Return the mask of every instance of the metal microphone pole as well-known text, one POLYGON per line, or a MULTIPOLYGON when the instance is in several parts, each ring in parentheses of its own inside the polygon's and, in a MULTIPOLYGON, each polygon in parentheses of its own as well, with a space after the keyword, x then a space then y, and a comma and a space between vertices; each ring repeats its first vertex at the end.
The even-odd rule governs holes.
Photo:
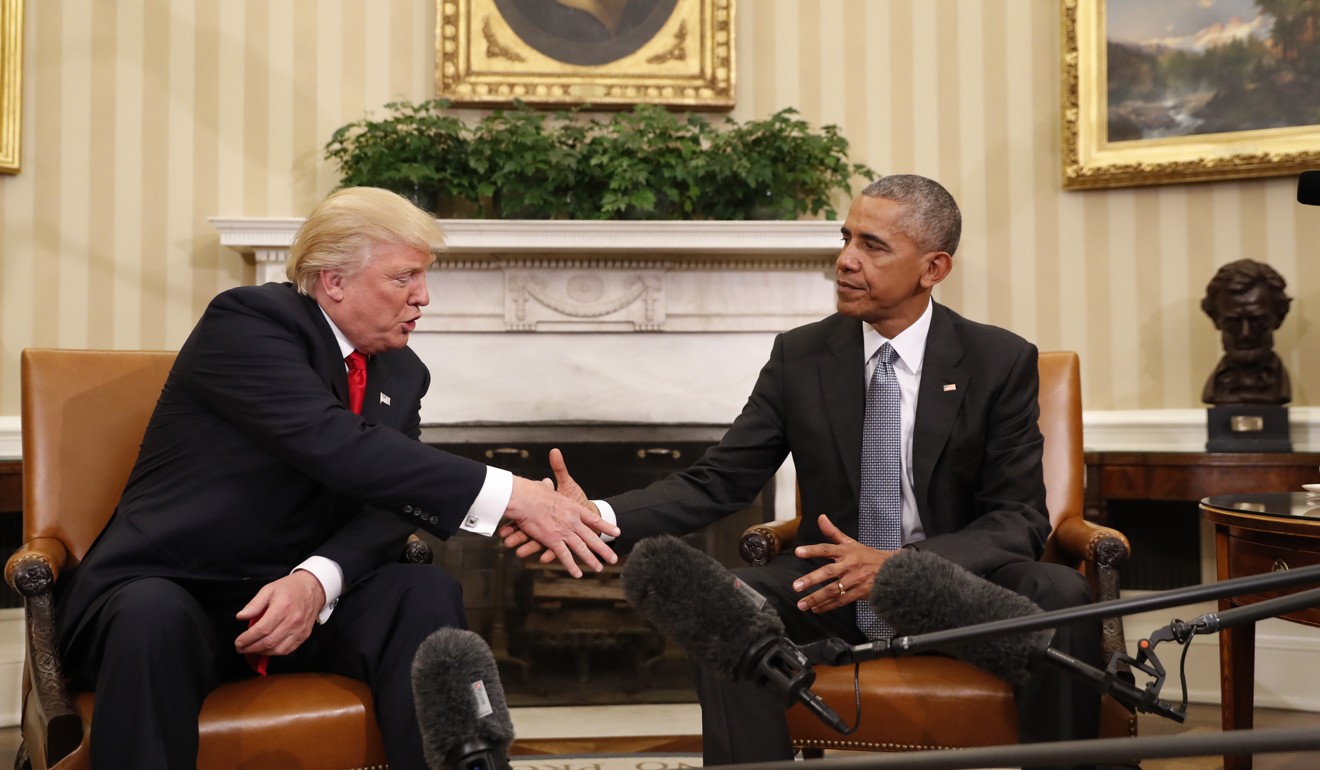
MULTIPOLYGON (((1129 738, 1114 738, 1029 744, 1013 744, 987 747, 832 757, 824 760, 830 770, 866 770, 892 768, 907 770, 954 770, 960 768, 1012 768, 1064 764, 1131 764, 1148 759, 1178 757, 1320 751, 1320 731, 1312 727, 1129 738)), ((738 770, 801 770, 802 764, 794 760, 741 764, 738 770)))
POLYGON ((951 645, 1056 627, 1074 622, 1132 614, 1213 599, 1220 599, 1267 590, 1287 588, 1310 583, 1320 584, 1320 564, 1307 567, 1244 577, 1207 584, 1163 591, 1140 597, 1118 599, 1076 607, 993 621, 970 626, 884 640, 854 646, 825 644, 824 649, 805 644, 809 660, 837 665, 878 657, 906 655, 943 650, 951 645))

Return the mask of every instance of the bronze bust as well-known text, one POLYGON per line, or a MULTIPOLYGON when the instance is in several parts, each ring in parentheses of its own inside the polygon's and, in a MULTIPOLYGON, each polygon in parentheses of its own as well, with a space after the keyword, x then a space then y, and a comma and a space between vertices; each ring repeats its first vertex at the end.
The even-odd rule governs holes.
POLYGON ((1273 351, 1273 331, 1279 328, 1288 311, 1291 300, 1284 292, 1287 283, 1270 265, 1247 259, 1243 259, 1223 265, 1209 283, 1201 306, 1220 332, 1224 354, 1206 382, 1202 396, 1204 402, 1216 405, 1257 404, 1278 406, 1291 400, 1289 377, 1281 359, 1273 351))

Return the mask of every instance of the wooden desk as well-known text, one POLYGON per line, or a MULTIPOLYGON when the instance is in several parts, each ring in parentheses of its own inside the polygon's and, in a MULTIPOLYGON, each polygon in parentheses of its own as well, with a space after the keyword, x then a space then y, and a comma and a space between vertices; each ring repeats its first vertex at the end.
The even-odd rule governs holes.
MULTIPOLYGON (((1220 580, 1298 567, 1320 564, 1320 501, 1309 503, 1305 493, 1214 495, 1203 500, 1200 505, 1203 517, 1214 525, 1215 533, 1217 575, 1220 580)), ((1251 729, 1253 724, 1255 637, 1255 624, 1225 628, 1219 635, 1221 676, 1222 722, 1224 730, 1251 729)), ((1298 588, 1219 600, 1220 611, 1312 587, 1302 586, 1298 588)), ((1320 627, 1320 609, 1309 609, 1279 617, 1285 620, 1320 627)), ((1250 770, 1252 762, 1250 755, 1224 757, 1224 770, 1250 770)))

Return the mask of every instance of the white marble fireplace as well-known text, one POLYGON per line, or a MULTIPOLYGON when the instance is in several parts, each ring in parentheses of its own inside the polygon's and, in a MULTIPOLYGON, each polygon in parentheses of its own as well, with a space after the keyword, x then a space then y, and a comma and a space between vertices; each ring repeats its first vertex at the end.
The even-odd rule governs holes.
MULTIPOLYGON (((430 301, 411 343, 432 371, 432 387, 423 407, 423 423, 442 426, 537 426, 539 434, 574 425, 725 426, 737 415, 765 359, 774 334, 833 312, 832 264, 838 247, 838 222, 627 222, 446 220, 447 249, 429 276, 430 301)), ((211 219, 223 242, 255 264, 257 282, 283 281, 288 247, 301 219, 211 219)), ((777 515, 790 515, 791 467, 780 473, 777 515)))

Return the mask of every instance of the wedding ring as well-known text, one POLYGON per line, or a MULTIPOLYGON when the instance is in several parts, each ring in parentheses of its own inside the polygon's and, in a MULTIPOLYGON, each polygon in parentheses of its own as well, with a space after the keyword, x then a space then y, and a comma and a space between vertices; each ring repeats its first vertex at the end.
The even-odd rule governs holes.
POLYGON ((842 596, 847 592, 844 584, 841 580, 837 583, 839 590, 839 596, 842 596))

